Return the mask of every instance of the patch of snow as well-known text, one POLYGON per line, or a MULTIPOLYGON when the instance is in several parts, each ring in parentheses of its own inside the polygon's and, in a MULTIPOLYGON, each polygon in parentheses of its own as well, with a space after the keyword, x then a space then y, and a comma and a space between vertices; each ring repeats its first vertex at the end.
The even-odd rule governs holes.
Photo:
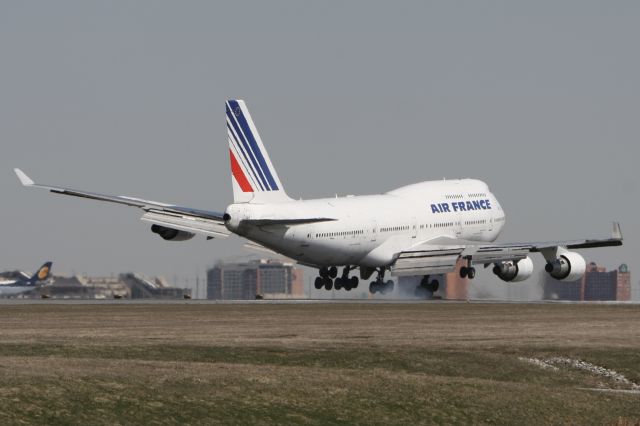
POLYGON ((545 361, 540 359, 534 358, 519 357, 518 359, 522 361, 526 362, 544 369, 548 369, 552 370, 557 371, 560 369, 552 365, 545 361))
POLYGON ((633 382, 620 373, 582 360, 565 357, 553 357, 545 359, 519 357, 519 359, 545 369, 559 370, 558 366, 566 366, 581 370, 607 379, 621 385, 628 386, 631 390, 640 392, 640 385, 633 382))

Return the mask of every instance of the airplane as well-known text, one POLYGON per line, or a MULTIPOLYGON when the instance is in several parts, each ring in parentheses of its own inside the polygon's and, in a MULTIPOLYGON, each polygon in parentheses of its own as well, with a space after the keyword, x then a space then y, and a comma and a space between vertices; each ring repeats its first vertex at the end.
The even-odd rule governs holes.
POLYGON ((33 276, 29 276, 22 272, 20 272, 20 276, 16 279, 10 280, 0 281, 0 296, 11 296, 31 291, 39 286, 44 285, 46 280, 50 277, 52 262, 50 261, 44 263, 33 276))
POLYGON ((506 213, 486 183, 473 179, 427 181, 409 185, 378 195, 352 196, 305 200, 294 200, 288 196, 268 154, 244 100, 227 100, 226 105, 226 125, 234 201, 222 212, 208 211, 125 196, 114 196, 55 186, 37 184, 18 168, 14 170, 23 186, 47 189, 54 193, 122 204, 143 210, 141 220, 151 224, 151 231, 167 241, 185 241, 200 233, 209 239, 234 234, 249 240, 249 246, 275 252, 319 271, 315 281, 315 288, 351 290, 358 287, 360 279, 367 280, 376 275, 369 285, 370 293, 387 293, 393 290, 393 280, 385 280, 386 271, 393 276, 422 276, 419 288, 436 292, 440 283, 433 276, 455 271, 457 262, 462 259, 464 265, 459 268, 460 277, 474 279, 477 265, 492 267, 492 272, 505 282, 523 281, 532 275, 534 266, 529 254, 539 252, 547 262, 544 269, 555 279, 572 281, 585 273, 586 261, 575 249, 623 245, 619 223, 614 222, 612 235, 608 238, 542 242, 502 243, 495 242, 505 224, 506 213), (359 277, 350 273, 358 268, 359 277))

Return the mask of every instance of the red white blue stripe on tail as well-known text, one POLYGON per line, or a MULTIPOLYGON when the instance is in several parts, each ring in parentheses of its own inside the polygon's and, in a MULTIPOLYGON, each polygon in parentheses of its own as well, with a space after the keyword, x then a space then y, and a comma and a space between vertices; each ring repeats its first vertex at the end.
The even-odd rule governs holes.
POLYGON ((284 193, 282 185, 268 155, 244 101, 240 100, 227 100, 226 105, 226 120, 231 168, 234 185, 234 197, 237 202, 246 202, 254 199, 246 193, 276 192, 284 193), (239 191, 247 195, 238 194, 239 191))

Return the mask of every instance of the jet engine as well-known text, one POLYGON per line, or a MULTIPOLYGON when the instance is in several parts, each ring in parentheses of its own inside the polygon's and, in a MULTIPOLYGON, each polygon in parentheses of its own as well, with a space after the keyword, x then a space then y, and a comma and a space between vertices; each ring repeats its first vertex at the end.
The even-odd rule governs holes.
POLYGON ((492 272, 505 282, 516 282, 525 280, 533 274, 533 261, 528 257, 526 257, 518 261, 509 261, 496 263, 492 272))
POLYGON ((546 264, 545 269, 554 279, 572 281, 580 278, 584 275, 586 268, 586 263, 584 259, 580 254, 573 252, 567 252, 560 255, 555 259, 546 264))
POLYGON ((170 241, 185 241, 193 238, 196 234, 188 232, 166 227, 156 224, 151 225, 151 231, 159 235, 165 240, 170 241))

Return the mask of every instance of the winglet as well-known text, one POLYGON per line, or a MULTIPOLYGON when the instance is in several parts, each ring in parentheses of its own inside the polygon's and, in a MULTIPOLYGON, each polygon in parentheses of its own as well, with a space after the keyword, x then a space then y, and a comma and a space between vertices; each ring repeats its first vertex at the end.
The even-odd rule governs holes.
POLYGON ((14 168, 14 171, 23 186, 32 186, 35 184, 33 180, 26 175, 23 171, 18 168, 14 168))
POLYGON ((620 240, 624 239, 623 238, 619 223, 614 221, 613 224, 612 239, 620 240))

